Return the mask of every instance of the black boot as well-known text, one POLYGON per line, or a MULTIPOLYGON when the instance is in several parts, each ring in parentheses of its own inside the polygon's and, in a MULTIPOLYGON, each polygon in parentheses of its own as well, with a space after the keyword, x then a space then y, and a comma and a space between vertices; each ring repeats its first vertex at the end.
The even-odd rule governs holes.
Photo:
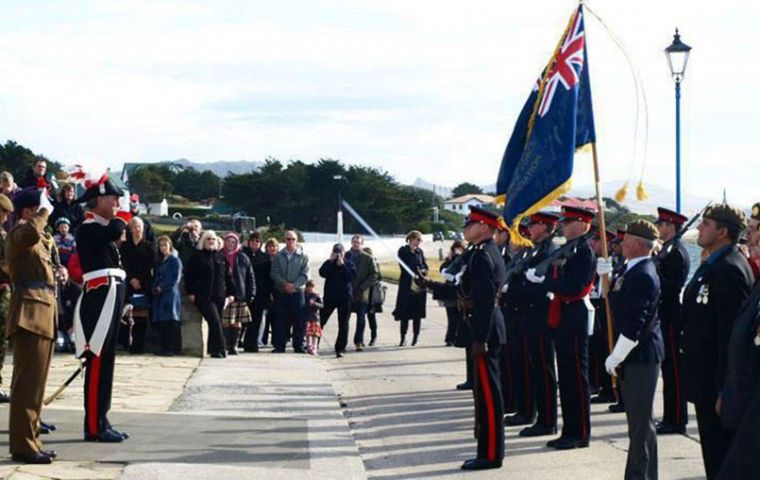
POLYGON ((237 345, 239 334, 239 330, 233 327, 229 327, 231 328, 226 329, 227 350, 229 355, 237 355, 238 353, 237 349, 237 345))
POLYGON ((406 340, 405 335, 402 335, 400 339, 399 347, 403 347, 407 345, 407 344, 406 340))
POLYGON ((419 334, 415 334, 414 336, 413 334, 412 346, 415 346, 418 342, 418 340, 419 334))

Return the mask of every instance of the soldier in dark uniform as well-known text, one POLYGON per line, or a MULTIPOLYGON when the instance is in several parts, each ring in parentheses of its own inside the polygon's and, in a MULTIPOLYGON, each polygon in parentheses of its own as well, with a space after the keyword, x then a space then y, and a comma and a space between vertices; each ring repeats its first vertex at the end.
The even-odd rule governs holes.
POLYGON ((760 431, 757 427, 760 423, 760 282, 756 282, 751 294, 740 310, 735 320, 729 343, 726 374, 721 403, 720 417, 723 427, 732 433, 731 445, 725 457, 718 478, 728 480, 743 478, 760 478, 760 431))
POLYGON ((126 291, 125 274, 116 242, 123 238, 130 215, 122 211, 117 212, 119 199, 124 193, 105 175, 89 186, 79 201, 86 202, 88 210, 76 238, 84 279, 83 292, 75 311, 76 355, 86 360, 86 370, 84 386, 84 437, 86 441, 120 442, 129 437, 126 433, 121 433, 112 427, 107 417, 111 404, 116 345, 118 340, 118 329, 126 291))
POLYGON ((682 316, 681 293, 686 282, 690 268, 690 262, 687 250, 677 235, 688 218, 674 211, 660 207, 656 224, 663 244, 662 249, 654 258, 660 276, 661 290, 659 313, 665 348, 665 357, 662 364, 664 412, 662 421, 657 424, 657 434, 684 433, 688 419, 686 395, 683 389, 682 316))
MULTIPOLYGON (((527 342, 527 335, 524 328, 527 303, 519 288, 515 287, 502 292, 500 306, 505 325, 507 342, 504 347, 501 354, 501 374, 503 399, 506 412, 516 412, 504 418, 505 426, 515 426, 533 423, 536 407, 532 384, 531 366, 527 342)), ((519 261, 525 257, 531 249, 527 247, 509 243, 500 252, 505 265, 510 265, 514 261, 519 261)))
MULTIPOLYGON (((546 277, 536 275, 535 269, 529 269, 524 276, 533 283, 545 283, 547 290, 553 294, 549 309, 548 325, 556 330, 555 335, 560 395, 563 417, 563 428, 560 438, 548 442, 547 446, 561 450, 588 447, 590 436, 590 399, 588 369, 588 347, 589 331, 593 326, 593 309, 589 300, 595 273, 596 257, 586 241, 578 244, 569 258, 561 260, 546 277)), ((565 206, 562 210, 562 231, 567 241, 573 241, 589 231, 594 216, 593 212, 580 208, 565 206)))
MULTIPOLYGON (((613 290, 617 282, 622 276, 626 269, 626 260, 622 253, 622 244, 626 235, 625 229, 617 229, 615 238, 612 242, 612 253, 610 257, 612 264, 612 273, 610 276, 610 291, 613 290)), ((608 409, 611 413, 625 413, 625 403, 623 398, 618 389, 614 391, 618 402, 609 406, 608 409)), ((614 323, 614 315, 613 318, 613 338, 617 339, 619 332, 618 328, 614 323)))
MULTIPOLYGON (((467 255, 467 265, 462 275, 458 290, 459 299, 464 317, 471 327, 474 364, 475 435, 478 441, 477 457, 466 461, 461 468, 465 470, 478 470, 502 467, 504 447, 503 409, 500 378, 500 354, 506 338, 504 322, 498 303, 498 296, 505 280, 504 264, 493 238, 495 231, 498 227, 498 215, 470 206, 470 214, 467 218, 464 231, 465 238, 474 247, 467 255)), ((425 283, 434 290, 452 288, 450 284, 442 284, 429 281, 425 283)))
MULTIPOLYGON (((529 356, 531 370, 528 374, 532 379, 533 392, 537 412, 537 416, 534 424, 520 431, 519 436, 528 437, 557 434, 557 376, 555 368, 556 357, 553 330, 548 327, 549 298, 546 285, 530 282, 521 274, 508 286, 508 291, 513 290, 524 298, 525 307, 523 330, 529 356)), ((555 249, 552 239, 560 218, 554 213, 540 212, 530 216, 528 231, 534 247, 530 252, 527 268, 532 268, 542 261, 555 249)))
MULTIPOLYGON (((595 309, 595 317, 594 332, 590 340, 589 350, 590 366, 590 383, 592 390, 596 389, 598 394, 590 400, 591 404, 597 404, 612 403, 616 401, 615 391, 612 386, 611 377, 607 374, 604 363, 610 352, 608 336, 608 327, 606 305, 603 294, 603 282, 601 276, 596 276, 594 288, 590 296, 591 302, 595 309)), ((596 256, 601 255, 601 243, 600 232, 598 229, 596 235, 588 241, 596 256)), ((618 236, 609 230, 605 230, 609 246, 607 251, 612 251, 612 243, 618 236)))
MULTIPOLYGON (((658 316, 660 289, 660 279, 651 256, 659 235, 655 225, 645 220, 639 220, 628 225, 627 233, 623 242, 623 252, 627 262, 625 272, 617 281, 610 295, 616 325, 619 335, 612 351, 605 361, 605 368, 610 375, 617 376, 619 371, 621 389, 627 405, 626 414, 628 427, 629 445, 625 474, 626 479, 654 479, 658 478, 657 441, 653 410, 653 404, 661 363, 664 356, 663 345, 658 316)), ((602 275, 612 272, 612 265, 609 260, 599 259, 598 273, 602 275)))
POLYGON ((716 412, 720 410, 721 392, 724 386, 729 339, 738 310, 748 297, 753 281, 752 271, 745 256, 738 250, 737 243, 745 222, 745 214, 740 210, 725 204, 721 204, 707 208, 699 225, 698 245, 705 249, 707 256, 699 267, 686 287, 683 297, 684 325, 684 368, 686 375, 687 400, 695 404, 702 452, 707 478, 712 479, 716 477, 730 442, 730 432, 723 427, 716 412))

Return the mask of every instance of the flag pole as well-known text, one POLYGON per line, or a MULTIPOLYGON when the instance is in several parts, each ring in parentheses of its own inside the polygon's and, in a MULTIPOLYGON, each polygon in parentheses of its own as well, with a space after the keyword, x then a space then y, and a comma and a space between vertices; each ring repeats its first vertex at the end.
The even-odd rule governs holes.
MULTIPOLYGON (((597 153, 596 143, 591 143, 593 160, 597 206, 598 206, 598 212, 601 255, 605 260, 608 259, 608 254, 606 232, 605 213, 601 190, 601 183, 599 171, 599 165, 597 153)), ((613 320, 609 297, 609 291, 610 283, 609 274, 602 275, 602 289, 607 322, 607 330, 609 351, 612 352, 614 348, 614 341, 613 320)), ((616 377, 611 376, 613 390, 617 390, 616 377)))

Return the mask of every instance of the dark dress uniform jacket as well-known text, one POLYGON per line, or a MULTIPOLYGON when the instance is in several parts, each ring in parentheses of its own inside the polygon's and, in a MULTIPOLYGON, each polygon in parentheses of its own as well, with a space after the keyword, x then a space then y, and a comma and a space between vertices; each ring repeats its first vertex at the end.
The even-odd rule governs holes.
MULTIPOLYGON (((577 246, 575 253, 560 266, 557 278, 552 278, 551 270, 545 282, 547 289, 557 295, 573 298, 579 296, 588 285, 593 281, 595 274, 596 257, 587 242, 583 241, 577 246)), ((561 316, 560 323, 572 322, 571 330, 587 330, 588 309, 582 300, 561 305, 561 316)))
POLYGON ((475 247, 471 255, 467 272, 463 275, 462 284, 465 294, 472 299, 472 308, 470 323, 473 340, 493 346, 506 344, 506 331, 501 310, 496 303, 497 297, 505 280, 505 266, 496 244, 491 239, 475 247))
MULTIPOLYGON (((546 283, 537 283, 529 282, 524 274, 518 274, 512 281, 508 289, 508 294, 511 292, 515 295, 523 300, 523 306, 526 310, 526 314, 528 318, 526 325, 532 332, 542 332, 547 330, 547 318, 550 300, 547 295, 548 291, 546 283)), ((537 247, 526 254, 532 256, 527 261, 527 266, 525 270, 536 267, 540 263, 556 248, 553 243, 551 237, 549 237, 537 245, 537 247)))
POLYGON ((665 246, 660 254, 654 258, 660 277, 661 284, 660 307, 660 317, 663 323, 670 322, 676 322, 677 327, 681 327, 682 309, 680 295, 690 270, 690 261, 688 253, 684 245, 679 241, 665 246))
POLYGON ((688 400, 692 402, 715 402, 718 393, 723 387, 725 379, 728 343, 736 315, 748 296, 753 282, 752 271, 746 259, 736 246, 730 246, 715 254, 701 265, 686 288, 683 297, 684 321, 684 344, 686 383, 688 400))
POLYGON ((760 347, 756 343, 759 334, 760 324, 760 282, 757 282, 750 296, 737 315, 729 343, 727 363, 726 379, 722 397, 721 421, 725 428, 736 431, 742 422, 742 419, 754 397, 759 394, 760 382, 760 347))
POLYGON ((664 349, 658 314, 658 308, 661 286, 657 270, 652 259, 648 258, 634 265, 616 282, 615 289, 611 294, 615 323, 618 333, 631 340, 639 342, 626 358, 625 363, 661 363, 664 357, 664 349))

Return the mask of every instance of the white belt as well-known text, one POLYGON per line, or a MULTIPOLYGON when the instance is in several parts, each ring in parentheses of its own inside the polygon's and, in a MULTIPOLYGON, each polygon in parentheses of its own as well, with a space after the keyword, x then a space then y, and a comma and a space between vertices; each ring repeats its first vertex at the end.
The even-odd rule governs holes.
POLYGON ((115 277, 124 280, 126 277, 126 273, 124 270, 117 268, 106 268, 88 272, 83 274, 83 281, 87 282, 88 281, 103 277, 115 277))

